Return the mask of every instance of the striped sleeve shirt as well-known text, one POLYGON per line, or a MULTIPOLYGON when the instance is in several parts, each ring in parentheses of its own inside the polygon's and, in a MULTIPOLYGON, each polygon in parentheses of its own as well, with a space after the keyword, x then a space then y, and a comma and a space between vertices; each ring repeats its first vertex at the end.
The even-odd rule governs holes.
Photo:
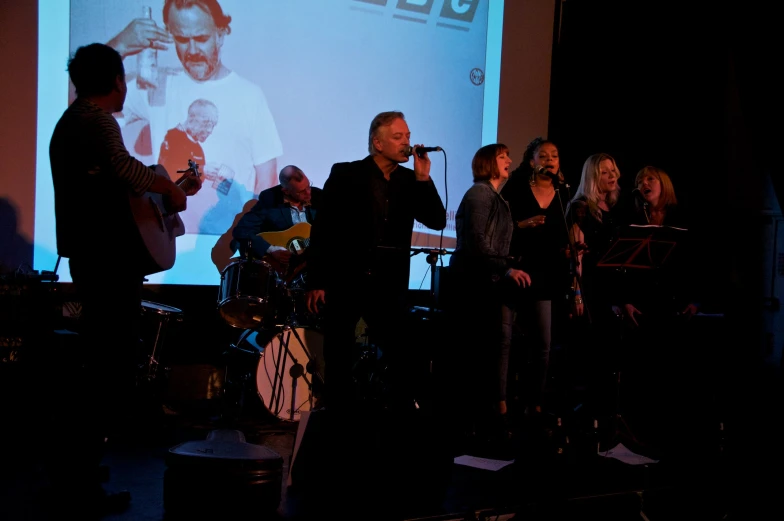
MULTIPOLYGON (((157 174, 131 155, 124 143, 119 125, 113 116, 88 100, 77 98, 65 111, 55 127, 50 143, 50 163, 54 188, 57 243, 58 253, 65 258, 96 251, 95 241, 121 234, 126 238, 134 226, 129 205, 129 196, 140 195, 149 190, 157 174)), ((124 246, 112 245, 121 255, 124 246)))

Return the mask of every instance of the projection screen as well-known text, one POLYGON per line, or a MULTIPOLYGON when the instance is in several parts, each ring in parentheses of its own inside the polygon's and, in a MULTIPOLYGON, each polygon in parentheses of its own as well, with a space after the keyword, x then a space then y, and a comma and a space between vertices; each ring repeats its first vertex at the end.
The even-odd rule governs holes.
MULTIPOLYGON (((219 285, 220 271, 236 253, 229 248, 231 229, 261 190, 272 185, 273 179, 256 180, 256 166, 274 160, 277 173, 284 165, 298 165, 316 187, 322 187, 333 163, 361 159, 367 155, 369 121, 379 112, 396 109, 404 113, 412 134, 410 142, 442 147, 443 152, 430 152, 432 176, 448 211, 448 225, 443 234, 416 224, 412 245, 410 289, 430 288, 429 266, 421 250, 434 248, 450 250, 454 245, 454 214, 463 195, 472 183, 470 163, 476 149, 496 140, 504 0, 218 0, 224 12, 232 18, 218 53, 222 64, 232 71, 233 82, 194 99, 187 89, 188 71, 171 45, 152 58, 155 90, 142 80, 151 65, 135 55, 124 58, 129 94, 123 112, 115 115, 122 126, 126 147, 147 165, 160 163, 162 142, 169 131, 187 123, 189 111, 200 110, 210 118, 212 130, 201 144, 205 184, 182 215, 187 232, 177 239, 177 258, 173 269, 147 277, 150 284, 219 285)), ((152 20, 163 28, 163 0, 39 0, 39 76, 34 269, 51 271, 57 264, 53 196, 47 146, 55 124, 73 97, 66 70, 68 56, 80 46, 94 42, 109 43, 149 6, 152 20)), ((183 147, 174 154, 184 170, 190 151, 183 147)), ((122 237, 95 237, 96 256, 100 256, 101 244, 122 237)), ((61 282, 71 282, 66 263, 57 269, 61 282)), ((345 251, 351 252, 351 223, 347 224, 345 251)), ((101 219, 101 202, 96 200, 95 219, 101 219)))

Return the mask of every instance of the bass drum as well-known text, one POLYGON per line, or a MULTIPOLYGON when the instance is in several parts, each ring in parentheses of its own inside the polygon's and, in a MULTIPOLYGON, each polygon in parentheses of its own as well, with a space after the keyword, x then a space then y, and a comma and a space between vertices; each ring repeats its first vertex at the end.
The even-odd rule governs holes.
POLYGON ((324 368, 323 345, 323 334, 314 328, 306 327, 295 327, 291 328, 276 328, 272 330, 248 330, 240 337, 240 343, 245 342, 255 346, 260 352, 256 373, 256 383, 258 394, 264 406, 271 414, 284 421, 299 421, 302 411, 310 411, 316 404, 319 392, 323 386, 324 368))

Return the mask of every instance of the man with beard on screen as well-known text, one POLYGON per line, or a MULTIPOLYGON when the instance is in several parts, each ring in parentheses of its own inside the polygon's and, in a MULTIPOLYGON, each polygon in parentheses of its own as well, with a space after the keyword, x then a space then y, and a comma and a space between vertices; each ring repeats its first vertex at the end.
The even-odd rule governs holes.
POLYGON ((277 184, 277 159, 282 153, 282 145, 264 94, 259 87, 230 69, 223 63, 221 53, 224 40, 231 32, 232 17, 225 13, 217 0, 165 0, 163 8, 164 28, 158 27, 153 20, 141 18, 134 20, 108 43, 124 57, 135 55, 146 49, 166 50, 173 44, 183 69, 175 71, 159 67, 156 85, 152 87, 131 80, 128 85, 128 95, 122 119, 125 126, 143 120, 149 124, 150 150, 159 150, 166 133, 187 118, 189 106, 199 98, 215 104, 221 121, 202 145, 207 162, 201 169, 207 179, 221 179, 221 183, 206 183, 203 190, 190 202, 188 210, 181 215, 188 233, 220 235, 232 227, 235 218, 247 201, 256 197, 263 190, 277 184))

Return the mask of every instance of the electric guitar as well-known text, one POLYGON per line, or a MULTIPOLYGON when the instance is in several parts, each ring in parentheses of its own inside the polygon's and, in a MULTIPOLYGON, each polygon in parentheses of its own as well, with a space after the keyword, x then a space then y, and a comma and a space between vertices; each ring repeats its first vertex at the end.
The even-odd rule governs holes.
MULTIPOLYGON (((185 233, 184 225, 178 213, 167 210, 163 194, 148 192, 139 196, 133 195, 129 196, 130 207, 147 254, 141 267, 144 275, 156 273, 170 269, 174 265, 176 254, 176 238, 185 233)), ((175 182, 187 192, 191 183, 197 183, 200 176, 199 165, 190 160, 188 160, 189 169, 177 172, 184 174, 175 182)), ((171 179, 167 171, 160 165, 153 165, 156 174, 171 179)))
POLYGON ((289 283, 305 268, 306 263, 303 254, 309 243, 311 224, 304 222, 300 222, 286 230, 274 232, 262 232, 257 235, 261 237, 271 245, 275 246, 284 247, 292 253, 288 266, 282 266, 269 255, 264 255, 264 260, 268 262, 280 273, 286 276, 282 277, 289 283))

